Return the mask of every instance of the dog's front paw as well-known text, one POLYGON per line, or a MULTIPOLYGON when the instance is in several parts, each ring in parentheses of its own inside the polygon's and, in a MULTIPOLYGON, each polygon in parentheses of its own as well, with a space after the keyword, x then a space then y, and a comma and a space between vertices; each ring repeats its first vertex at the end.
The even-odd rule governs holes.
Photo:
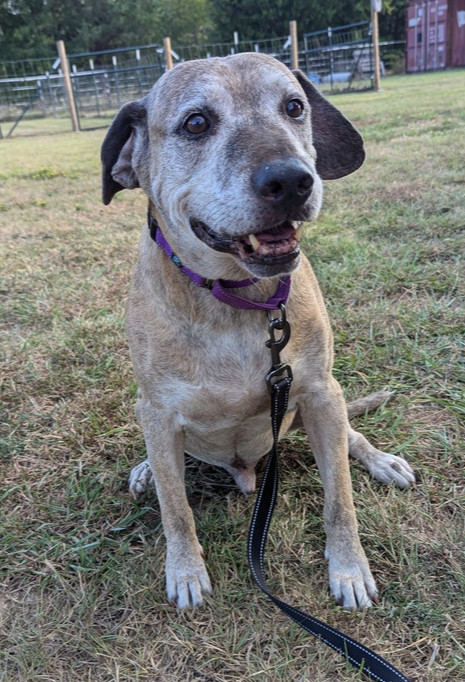
POLYGON ((193 608, 203 604, 203 594, 210 594, 212 590, 211 584, 204 561, 202 557, 203 552, 200 547, 199 553, 189 555, 187 553, 168 550, 166 562, 166 579, 167 595, 169 600, 175 602, 179 609, 193 608))
POLYGON ((330 592, 335 599, 337 604, 347 609, 359 609, 368 608, 378 601, 378 591, 367 560, 361 547, 360 552, 342 557, 332 555, 330 551, 326 550, 326 557, 328 561, 330 592))
POLYGON ((150 488, 154 489, 154 479, 148 460, 145 460, 131 470, 129 481, 129 488, 132 495, 136 499, 144 493, 150 488))
POLYGON ((403 489, 415 484, 415 475, 412 469, 404 458, 377 450, 367 464, 370 474, 380 482, 388 484, 394 484, 403 489))

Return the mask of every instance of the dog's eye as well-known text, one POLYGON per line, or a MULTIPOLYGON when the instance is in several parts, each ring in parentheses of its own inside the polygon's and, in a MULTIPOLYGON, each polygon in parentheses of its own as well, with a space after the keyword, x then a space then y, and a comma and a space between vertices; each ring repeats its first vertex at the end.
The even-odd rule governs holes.
POLYGON ((296 119, 300 117, 303 113, 304 109, 304 104, 298 99, 293 99, 286 103, 285 109, 286 113, 289 117, 296 119))
POLYGON ((208 119, 203 115, 199 113, 196 113, 189 116, 186 120, 183 126, 185 130, 194 135, 202 134, 207 131, 210 127, 210 123, 208 119))

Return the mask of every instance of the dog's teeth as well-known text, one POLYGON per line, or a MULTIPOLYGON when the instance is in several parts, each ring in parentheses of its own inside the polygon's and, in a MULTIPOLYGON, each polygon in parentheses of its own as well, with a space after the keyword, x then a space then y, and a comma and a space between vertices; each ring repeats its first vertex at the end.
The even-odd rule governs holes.
POLYGON ((295 236, 298 241, 300 241, 303 231, 304 227, 303 224, 298 228, 297 228, 295 232, 295 236))
POLYGON ((256 236, 253 234, 249 234, 248 237, 253 250, 256 251, 259 249, 260 245, 260 243, 256 236))

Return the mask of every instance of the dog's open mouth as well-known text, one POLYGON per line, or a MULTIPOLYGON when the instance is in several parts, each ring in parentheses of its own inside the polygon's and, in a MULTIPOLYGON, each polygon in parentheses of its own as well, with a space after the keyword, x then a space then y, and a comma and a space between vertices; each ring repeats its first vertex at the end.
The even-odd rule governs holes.
POLYGON ((241 260, 264 264, 290 262, 299 254, 299 243, 303 228, 302 223, 296 228, 292 222, 286 221, 267 231, 252 233, 232 239, 226 238, 215 233, 206 225, 199 221, 191 221, 191 226, 195 235, 211 248, 238 256, 241 260))

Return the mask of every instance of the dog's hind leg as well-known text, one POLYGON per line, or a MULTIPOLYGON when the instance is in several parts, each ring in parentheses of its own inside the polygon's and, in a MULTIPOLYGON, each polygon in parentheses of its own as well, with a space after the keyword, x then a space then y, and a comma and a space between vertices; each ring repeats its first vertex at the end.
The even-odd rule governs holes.
POLYGON ((415 476, 413 471, 407 461, 401 457, 381 451, 372 446, 362 434, 356 431, 349 426, 348 432, 349 444, 349 455, 360 461, 374 478, 383 483, 394 484, 401 488, 409 487, 415 483, 415 476))
MULTIPOLYGON (((361 462, 373 477, 383 483, 394 484, 401 488, 409 487, 415 483, 415 475, 409 464, 403 458, 379 450, 372 446, 363 435, 353 429, 349 426, 348 432, 349 444, 349 455, 361 462)), ((346 404, 349 418, 372 411, 391 398, 394 392, 380 391, 346 404)))

